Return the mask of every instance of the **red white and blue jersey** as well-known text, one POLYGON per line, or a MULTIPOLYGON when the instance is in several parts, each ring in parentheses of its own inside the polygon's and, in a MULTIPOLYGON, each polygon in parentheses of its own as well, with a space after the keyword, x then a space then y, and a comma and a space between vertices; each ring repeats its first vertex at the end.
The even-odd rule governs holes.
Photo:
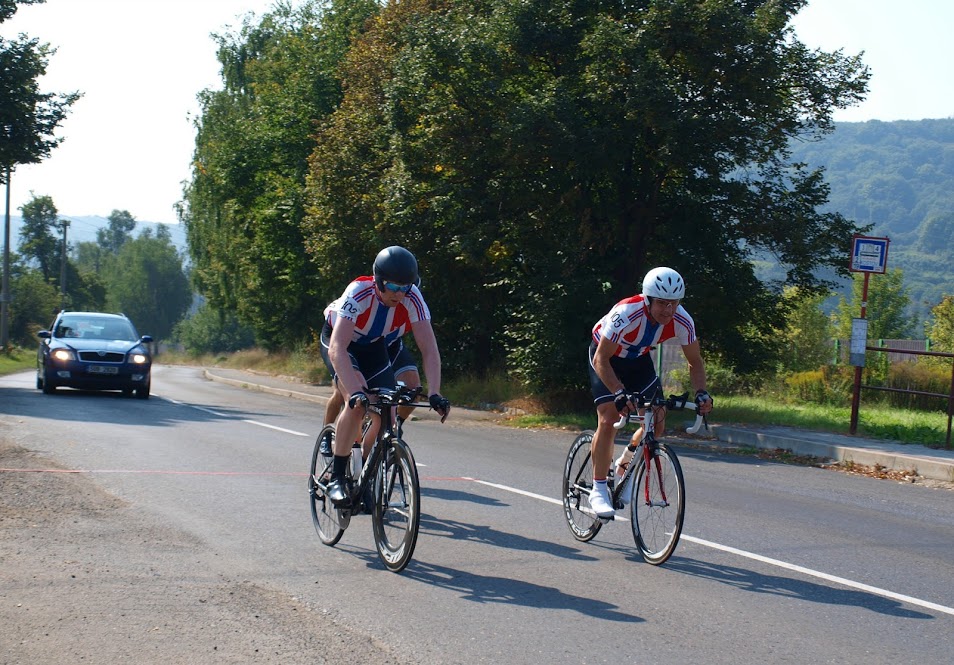
POLYGON ((620 345, 615 355, 622 358, 639 356, 648 352, 655 346, 669 339, 676 338, 682 347, 696 341, 696 336, 693 319, 680 304, 672 320, 664 326, 652 322, 649 317, 649 304, 643 295, 636 295, 618 302, 594 327, 592 331, 593 342, 598 344, 602 336, 620 345))
POLYGON ((333 328, 340 317, 355 322, 355 326, 352 343, 369 344, 383 338, 390 344, 411 330, 412 323, 430 319, 431 315, 421 293, 417 287, 413 286, 400 303, 393 307, 386 306, 378 297, 373 276, 363 276, 350 283, 341 296, 326 307, 324 314, 329 325, 333 328))

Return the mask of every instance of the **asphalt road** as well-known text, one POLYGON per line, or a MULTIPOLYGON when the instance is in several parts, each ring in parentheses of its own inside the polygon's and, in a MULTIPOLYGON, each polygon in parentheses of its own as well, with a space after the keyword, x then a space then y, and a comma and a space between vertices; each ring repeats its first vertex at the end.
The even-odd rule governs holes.
MULTIPOLYGON (((421 469, 423 516, 415 558, 402 574, 388 573, 376 558, 369 518, 358 516, 336 548, 323 547, 312 528, 306 492, 306 471, 322 415, 317 405, 206 381, 192 368, 156 367, 149 401, 64 390, 52 397, 35 390, 32 373, 0 378, 0 435, 75 474, 0 469, 0 482, 40 477, 62 488, 62 476, 92 486, 106 509, 53 525, 60 535, 55 556, 35 546, 28 522, 0 523, 0 623, 15 628, 0 633, 0 662, 28 662, 66 643, 86 662, 108 662, 138 652, 140 662, 340 662, 359 653, 366 662, 453 663, 752 663, 781 662, 950 663, 954 637, 954 493, 699 449, 678 448, 686 476, 688 507, 682 542, 671 560, 661 568, 644 564, 635 552, 629 522, 617 519, 588 544, 575 542, 564 522, 559 497, 563 461, 572 432, 515 430, 479 422, 420 420, 405 430, 421 469), (71 555, 90 582, 78 589, 67 575, 71 555), (82 645, 76 626, 83 626, 96 644, 82 645)), ((13 509, 6 493, 0 497, 0 517, 13 509)))

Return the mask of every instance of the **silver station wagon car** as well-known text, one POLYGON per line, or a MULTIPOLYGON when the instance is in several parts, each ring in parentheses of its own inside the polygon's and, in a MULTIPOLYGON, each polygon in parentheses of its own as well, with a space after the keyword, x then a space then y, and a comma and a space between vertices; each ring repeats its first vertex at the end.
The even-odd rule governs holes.
POLYGON ((37 388, 48 394, 54 393, 59 386, 90 390, 120 390, 127 396, 135 393, 138 398, 147 399, 150 395, 152 359, 148 347, 153 337, 146 335, 140 336, 130 320, 125 315, 93 312, 65 312, 58 314, 50 330, 38 331, 40 341, 37 358, 37 388))

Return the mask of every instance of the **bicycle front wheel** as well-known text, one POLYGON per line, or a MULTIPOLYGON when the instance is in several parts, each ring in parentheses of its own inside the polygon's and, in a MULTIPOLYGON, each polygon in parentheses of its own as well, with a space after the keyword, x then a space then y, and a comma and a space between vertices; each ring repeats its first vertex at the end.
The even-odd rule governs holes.
POLYGON ((413 455, 405 442, 395 437, 388 444, 382 456, 382 460, 375 477, 372 519, 374 538, 379 557, 389 570, 400 573, 410 562, 416 544, 420 520, 420 491, 418 475, 413 455))
POLYGON ((313 521, 317 533, 324 544, 331 546, 335 545, 341 538, 350 521, 350 517, 346 517, 342 512, 335 507, 325 493, 325 489, 330 480, 332 457, 327 457, 321 454, 322 442, 326 440, 333 451, 335 432, 334 425, 327 425, 319 435, 314 448, 308 480, 308 490, 313 521))
POLYGON ((562 494, 565 515, 569 528, 576 539, 585 542, 591 540, 599 531, 603 523, 595 514, 589 506, 589 493, 593 484, 593 471, 591 457, 591 448, 594 431, 583 431, 574 441, 569 450, 565 463, 562 494))
POLYGON ((685 490, 682 469, 675 452, 660 443, 646 466, 645 457, 640 457, 635 475, 631 505, 632 530, 636 544, 645 561, 654 565, 661 565, 672 555, 680 539, 685 513, 685 490))

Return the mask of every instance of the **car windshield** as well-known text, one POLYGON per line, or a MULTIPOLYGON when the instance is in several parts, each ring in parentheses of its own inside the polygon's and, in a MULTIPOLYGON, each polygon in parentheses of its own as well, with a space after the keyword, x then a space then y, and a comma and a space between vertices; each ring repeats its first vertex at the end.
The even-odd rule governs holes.
POLYGON ((91 317, 63 317, 58 324, 53 332, 54 336, 60 338, 73 338, 130 341, 134 341, 138 339, 130 324, 126 320, 91 317))

